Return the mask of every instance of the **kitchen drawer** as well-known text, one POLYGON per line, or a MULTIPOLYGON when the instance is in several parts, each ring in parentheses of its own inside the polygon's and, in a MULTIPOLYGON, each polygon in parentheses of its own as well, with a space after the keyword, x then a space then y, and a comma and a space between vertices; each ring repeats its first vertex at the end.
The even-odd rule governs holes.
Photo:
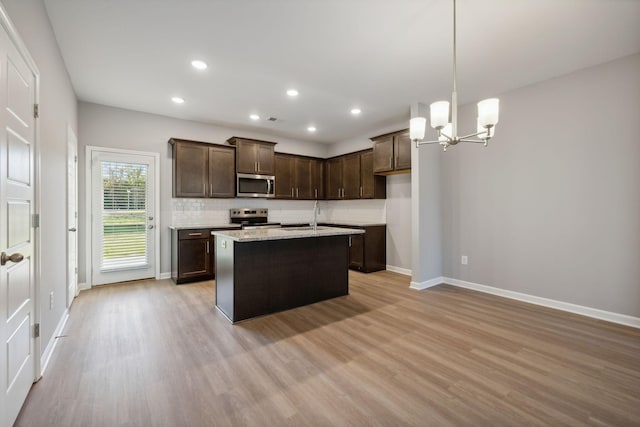
POLYGON ((178 240, 191 239, 200 239, 205 238, 210 236, 210 229, 188 229, 184 230, 178 230, 178 240))

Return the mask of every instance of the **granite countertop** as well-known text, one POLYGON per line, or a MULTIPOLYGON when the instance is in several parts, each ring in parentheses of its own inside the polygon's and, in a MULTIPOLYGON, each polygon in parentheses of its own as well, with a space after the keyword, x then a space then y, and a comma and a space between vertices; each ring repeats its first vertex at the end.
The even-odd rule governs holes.
MULTIPOLYGON (((332 220, 330 221, 318 221, 319 224, 331 226, 333 225, 350 226, 355 227, 378 226, 385 226, 385 223, 370 222, 352 221, 338 221, 332 220)), ((298 226, 307 225, 308 223, 301 222, 293 223, 289 223, 283 222, 282 225, 283 227, 292 226, 298 226)))
POLYGON ((245 242, 305 238, 345 235, 358 234, 363 234, 365 230, 357 229, 339 228, 321 226, 315 231, 309 227, 278 228, 268 229, 242 230, 212 231, 212 235, 228 238, 234 241, 241 242, 245 242))
POLYGON ((222 224, 203 224, 181 225, 172 225, 168 227, 171 229, 177 230, 192 229, 237 229, 241 228, 241 224, 235 224, 226 223, 222 224))
POLYGON ((337 225, 351 226, 356 227, 377 226, 383 226, 387 224, 383 223, 368 222, 348 221, 337 221, 331 220, 333 221, 328 221, 324 222, 323 220, 322 224, 337 225))

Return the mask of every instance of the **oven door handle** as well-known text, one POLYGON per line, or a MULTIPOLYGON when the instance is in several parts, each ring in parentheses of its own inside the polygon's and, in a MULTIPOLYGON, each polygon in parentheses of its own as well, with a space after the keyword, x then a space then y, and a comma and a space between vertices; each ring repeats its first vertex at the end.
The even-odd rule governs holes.
POLYGON ((271 186, 271 179, 267 179, 267 194, 271 194, 272 193, 271 186))

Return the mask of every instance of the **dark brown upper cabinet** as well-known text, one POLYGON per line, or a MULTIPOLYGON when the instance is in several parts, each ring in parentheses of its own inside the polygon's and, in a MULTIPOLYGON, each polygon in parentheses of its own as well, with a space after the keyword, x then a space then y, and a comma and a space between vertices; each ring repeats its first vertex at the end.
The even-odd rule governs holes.
POLYGON ((326 168, 325 175, 326 187, 325 198, 333 200, 334 199, 342 199, 342 157, 335 157, 337 158, 328 159, 325 164, 326 168))
POLYGON ((353 154, 342 156, 342 199, 356 199, 361 198, 362 191, 361 184, 361 175, 360 154, 353 154))
POLYGON ((211 146, 209 149, 209 197, 230 198, 235 197, 235 149, 223 146, 211 146))
POLYGON ((181 139, 172 138, 168 141, 173 147, 173 197, 180 198, 230 198, 235 197, 235 148, 221 145, 181 139))
POLYGON ((226 141, 237 148, 236 155, 236 169, 237 173, 243 173, 265 175, 275 175, 275 165, 274 148, 277 143, 236 137, 232 137, 226 141))
POLYGON ((277 153, 275 155, 275 176, 276 178, 275 191, 276 198, 285 199, 296 199, 311 200, 321 198, 323 194, 322 187, 322 160, 308 157, 277 153))
POLYGON ((387 175, 399 173, 409 173, 411 169, 411 142, 409 136, 409 132, 407 129, 395 132, 370 138, 373 142, 373 174, 387 175))
POLYGON ((293 199, 295 194, 294 182, 293 157, 288 155, 279 154, 275 154, 275 197, 281 199, 293 199))
POLYGON ((311 188, 310 188, 313 199, 325 199, 324 180, 324 166, 325 162, 323 159, 313 158, 310 161, 310 165, 311 181, 310 179, 311 188))
POLYGON ((373 175, 373 154, 371 149, 359 152, 328 159, 325 164, 326 170, 325 176, 326 188, 326 199, 382 199, 386 198, 386 178, 382 176, 373 175))

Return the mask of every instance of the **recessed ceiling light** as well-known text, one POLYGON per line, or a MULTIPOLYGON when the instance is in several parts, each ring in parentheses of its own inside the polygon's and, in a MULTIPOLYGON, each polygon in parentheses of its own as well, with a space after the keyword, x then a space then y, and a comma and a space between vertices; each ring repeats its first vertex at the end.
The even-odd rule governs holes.
POLYGON ((199 70, 205 70, 208 66, 204 61, 200 60, 193 60, 191 63, 191 65, 195 68, 199 70))
POLYGON ((350 111, 352 115, 359 115, 361 113, 361 109, 359 108, 352 108, 351 111, 350 111))
POLYGON ((291 97, 295 97, 299 95, 299 92, 295 89, 290 89, 286 91, 287 95, 291 97))
POLYGON ((260 116, 256 114, 252 114, 248 117, 250 117, 250 119, 255 120, 259 120, 260 118, 260 116))
POLYGON ((306 129, 310 132, 314 132, 316 131, 316 127, 314 126, 310 126, 306 129))
POLYGON ((172 97, 171 99, 174 103, 178 104, 182 104, 186 101, 183 98, 179 97, 172 97))

